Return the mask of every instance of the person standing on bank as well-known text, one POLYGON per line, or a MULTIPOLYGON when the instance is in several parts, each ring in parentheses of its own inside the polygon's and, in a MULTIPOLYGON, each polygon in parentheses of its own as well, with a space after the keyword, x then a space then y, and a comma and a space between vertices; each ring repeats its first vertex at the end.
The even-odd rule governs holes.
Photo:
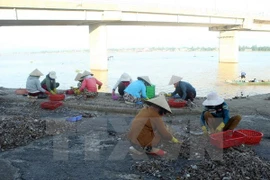
POLYGON ((235 115, 237 116, 230 117, 230 112, 227 104, 224 100, 224 99, 219 97, 215 92, 212 92, 207 95, 207 99, 202 103, 204 107, 204 109, 201 115, 201 122, 203 133, 206 135, 213 133, 222 132, 220 131, 233 130, 238 125, 241 120, 241 116, 239 115, 235 115))
POLYGON ((46 75, 45 79, 41 82, 41 86, 52 94, 57 94, 57 92, 56 88, 59 87, 60 83, 57 83, 55 79, 57 78, 56 73, 55 71, 50 71, 48 75, 46 75))
POLYGON ((189 83, 184 81, 182 81, 182 77, 177 76, 173 75, 170 80, 169 85, 171 85, 173 84, 175 88, 175 91, 172 93, 167 94, 167 96, 172 97, 170 96, 175 97, 176 93, 177 94, 179 95, 181 99, 186 100, 186 101, 190 99, 190 101, 193 101, 196 96, 196 91, 194 87, 189 83))
POLYGON ((246 77, 246 73, 242 71, 240 76, 241 78, 242 81, 244 79, 245 81, 246 77))
POLYGON ((113 97, 115 95, 115 91, 118 87, 118 91, 121 96, 125 95, 124 94, 124 91, 127 86, 132 82, 132 78, 126 73, 123 73, 114 86, 112 92, 113 97))
POLYGON ((47 98, 47 94, 49 94, 49 92, 42 88, 39 80, 40 76, 44 76, 43 75, 38 69, 35 69, 35 70, 31 72, 27 79, 26 84, 26 89, 28 92, 28 97, 41 98, 47 98))
POLYGON ((170 141, 174 143, 180 143, 178 139, 177 139, 170 133, 168 131, 163 121, 162 116, 168 113, 172 113, 170 108, 163 94, 159 96, 151 99, 144 102, 149 105, 140 110, 133 120, 129 131, 127 136, 130 141, 132 145, 130 148, 131 151, 141 153, 145 152, 145 153, 154 155, 158 155, 162 156, 166 154, 166 151, 156 148, 162 137, 162 139, 170 141))

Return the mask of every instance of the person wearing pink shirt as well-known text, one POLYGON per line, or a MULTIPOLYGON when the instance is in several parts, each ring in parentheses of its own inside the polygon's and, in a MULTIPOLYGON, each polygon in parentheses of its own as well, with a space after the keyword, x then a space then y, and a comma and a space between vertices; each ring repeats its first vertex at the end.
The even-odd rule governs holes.
POLYGON ((101 82, 94 77, 92 73, 88 71, 84 71, 84 72, 81 77, 82 79, 83 77, 83 80, 81 86, 79 90, 87 97, 96 97, 98 94, 97 90, 99 90, 101 88, 102 84, 102 82, 101 82), (98 88, 97 86, 98 84, 98 88))

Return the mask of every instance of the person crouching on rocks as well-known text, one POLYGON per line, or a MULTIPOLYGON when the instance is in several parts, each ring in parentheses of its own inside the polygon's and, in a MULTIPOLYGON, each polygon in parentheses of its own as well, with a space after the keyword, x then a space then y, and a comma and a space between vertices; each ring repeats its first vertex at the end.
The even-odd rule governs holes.
POLYGON ((196 91, 194 87, 188 82, 182 81, 182 77, 177 76, 173 75, 170 80, 169 85, 171 85, 173 84, 175 89, 174 92, 170 93, 167 94, 168 97, 173 97, 175 98, 177 94, 178 94, 180 98, 187 101, 190 100, 192 103, 196 96, 196 91))
POLYGON ((28 92, 28 97, 31 98, 47 98, 47 94, 49 94, 50 93, 41 87, 39 78, 43 75, 38 69, 36 69, 32 72, 31 72, 27 79, 26 84, 26 89, 28 92))
POLYGON ((114 86, 112 92, 113 97, 115 95, 115 91, 118 87, 118 91, 121 96, 125 95, 124 94, 124 91, 127 86, 132 82, 132 78, 126 73, 123 73, 114 86))
POLYGON ((134 81, 127 86, 124 91, 124 95, 123 97, 125 101, 125 103, 129 104, 133 104, 141 102, 142 98, 145 100, 146 100, 150 99, 147 96, 146 90, 146 86, 150 86, 151 84, 150 80, 148 76, 140 76, 136 78, 139 80, 134 81))
POLYGON ((97 90, 101 89, 102 83, 103 82, 101 82, 94 77, 93 78, 94 73, 93 75, 92 73, 88 71, 84 71, 84 72, 81 77, 82 79, 83 77, 83 80, 81 86, 79 90, 86 96, 84 97, 89 97, 93 98, 97 96, 98 94, 97 90), (98 88, 97 86, 98 84, 98 88))
POLYGON ((233 130, 238 125, 241 120, 241 116, 239 115, 235 115, 237 116, 230 117, 230 112, 227 104, 224 100, 224 99, 219 97, 215 92, 212 92, 207 95, 207 99, 202 103, 204 107, 204 109, 201 115, 201 121, 203 133, 206 135, 213 133, 215 133, 228 130, 233 130))
POLYGON ((57 94, 57 92, 56 88, 60 86, 60 85, 61 84, 56 82, 56 77, 57 79, 56 72, 54 71, 50 71, 48 75, 46 75, 45 79, 41 82, 41 86, 52 94, 57 94))
POLYGON ((166 152, 160 149, 156 148, 161 139, 162 138, 166 140, 171 141, 174 143, 181 143, 170 133, 169 133, 163 121, 162 116, 168 113, 172 113, 170 108, 163 94, 157 97, 144 102, 149 105, 141 109, 132 122, 131 127, 128 133, 128 138, 132 145, 129 149, 134 149, 138 152, 144 152, 148 154, 157 155, 161 156, 166 154, 166 152))

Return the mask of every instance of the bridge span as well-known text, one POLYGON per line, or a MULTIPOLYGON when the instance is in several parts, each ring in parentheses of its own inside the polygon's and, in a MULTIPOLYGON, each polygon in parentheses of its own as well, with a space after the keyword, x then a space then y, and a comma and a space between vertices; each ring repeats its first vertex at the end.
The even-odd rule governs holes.
POLYGON ((107 70, 107 47, 106 43, 107 39, 106 34, 107 26, 112 25, 134 25, 138 26, 142 25, 153 26, 183 26, 208 27, 210 31, 220 31, 219 44, 219 62, 238 62, 238 44, 237 31, 270 31, 270 16, 253 13, 218 11, 215 9, 182 8, 181 4, 173 3, 144 3, 141 1, 129 3, 131 1, 120 0, 116 1, 100 0, 22 0, 0 0, 0 26, 35 26, 58 25, 68 25, 89 26, 90 55, 91 69, 96 70, 107 70))

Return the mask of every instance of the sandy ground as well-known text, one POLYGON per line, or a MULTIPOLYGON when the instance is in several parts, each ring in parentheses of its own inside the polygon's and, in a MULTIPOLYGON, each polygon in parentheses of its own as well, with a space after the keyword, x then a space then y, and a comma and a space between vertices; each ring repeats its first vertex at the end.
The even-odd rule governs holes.
POLYGON ((205 98, 195 98, 196 107, 172 108, 173 114, 164 117, 164 121, 174 136, 181 140, 183 144, 172 144, 168 142, 161 142, 159 146, 169 152, 165 157, 145 156, 138 156, 129 152, 129 143, 126 139, 126 133, 133 118, 142 106, 126 105, 123 101, 113 101, 110 93, 100 93, 96 99, 85 99, 71 95, 66 96, 62 106, 54 110, 47 110, 40 108, 40 104, 49 99, 30 99, 24 96, 15 94, 15 89, 0 88, 0 146, 1 150, 0 157, 0 176, 4 179, 270 179, 270 155, 269 151, 270 143, 270 105, 269 94, 247 97, 237 97, 226 100, 231 110, 231 115, 241 114, 242 118, 238 128, 252 129, 265 133, 259 145, 243 145, 222 150, 213 147, 207 139, 201 135, 199 118, 202 108, 201 104, 205 98), (82 120, 75 122, 66 121, 67 117, 82 115, 82 120))

